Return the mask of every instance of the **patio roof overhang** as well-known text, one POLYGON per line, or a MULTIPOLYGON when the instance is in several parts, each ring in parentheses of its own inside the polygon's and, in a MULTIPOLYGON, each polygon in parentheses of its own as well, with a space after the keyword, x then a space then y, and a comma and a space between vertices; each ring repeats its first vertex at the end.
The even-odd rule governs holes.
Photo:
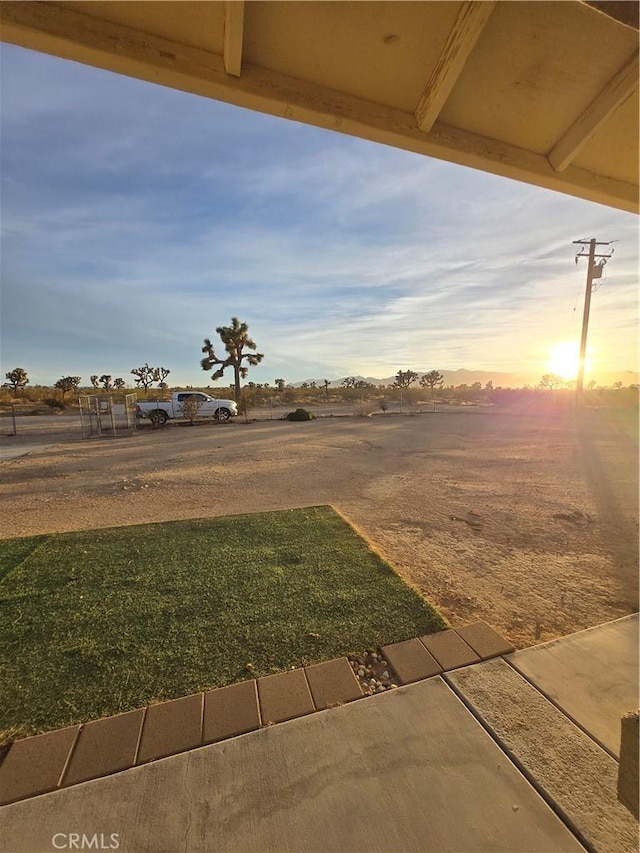
POLYGON ((154 1, 78 2, 0 2, 0 38, 6 42, 273 115, 329 129, 541 186, 627 211, 638 211, 638 59, 637 2, 524 1, 414 2, 297 2, 240 2, 158 2, 154 1))

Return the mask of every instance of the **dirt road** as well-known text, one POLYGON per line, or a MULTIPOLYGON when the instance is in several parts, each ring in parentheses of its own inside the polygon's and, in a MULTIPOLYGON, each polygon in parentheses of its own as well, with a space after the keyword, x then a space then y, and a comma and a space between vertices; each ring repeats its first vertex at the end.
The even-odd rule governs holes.
POLYGON ((455 626, 483 617, 521 647, 625 615, 638 609, 638 463, 637 418, 603 410, 587 412, 580 418, 466 412, 395 416, 323 418, 303 424, 275 420, 189 427, 173 424, 160 431, 146 426, 131 438, 80 440, 78 424, 55 418, 27 435, 1 439, 4 445, 51 442, 50 446, 1 464, 2 537, 331 503, 346 516, 397 569, 443 611, 455 626))

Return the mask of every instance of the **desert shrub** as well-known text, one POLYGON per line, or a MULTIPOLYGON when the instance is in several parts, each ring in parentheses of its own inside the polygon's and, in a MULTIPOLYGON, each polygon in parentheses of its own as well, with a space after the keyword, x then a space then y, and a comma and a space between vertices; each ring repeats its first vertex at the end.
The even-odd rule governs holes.
POLYGON ((203 399, 195 395, 192 395, 182 400, 180 406, 183 416, 189 420, 192 425, 193 425, 203 404, 203 399))
POLYGON ((65 410, 65 403, 60 399, 51 397, 47 397, 42 401, 53 410, 65 410))
POLYGON ((245 420, 245 423, 249 423, 249 411, 254 404, 255 396, 251 389, 243 389, 239 400, 237 404, 237 410, 239 414, 244 416, 245 420))
POLYGON ((285 417, 286 420, 293 421, 308 421, 316 418, 316 416, 311 412, 303 408, 298 408, 294 411, 288 413, 285 417))

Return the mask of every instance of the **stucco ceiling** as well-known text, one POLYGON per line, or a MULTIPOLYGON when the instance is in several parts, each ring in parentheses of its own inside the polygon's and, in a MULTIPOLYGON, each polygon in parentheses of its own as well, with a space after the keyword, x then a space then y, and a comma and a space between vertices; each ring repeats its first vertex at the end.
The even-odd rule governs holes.
POLYGON ((268 0, 261 2, 139 2, 0 2, 0 38, 4 41, 301 122, 305 122, 560 191, 625 210, 638 210, 638 42, 636 2, 585 3, 575 0, 520 2, 483 0, 479 2, 368 2, 307 2, 268 0))

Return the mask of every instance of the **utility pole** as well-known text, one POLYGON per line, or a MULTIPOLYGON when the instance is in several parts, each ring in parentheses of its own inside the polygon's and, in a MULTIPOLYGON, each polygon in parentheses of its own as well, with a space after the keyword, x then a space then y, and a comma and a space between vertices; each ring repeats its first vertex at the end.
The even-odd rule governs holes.
POLYGON ((581 249, 575 257, 576 265, 579 257, 588 256, 588 263, 582 329, 580 346, 579 367, 576 388, 577 394, 581 395, 583 391, 587 340, 591 300, 594 279, 601 278, 604 266, 613 253, 613 248, 606 254, 596 253, 596 247, 610 245, 610 242, 599 242, 594 238, 587 240, 573 241, 574 245, 589 246, 588 251, 581 249), (596 264, 596 258, 601 259, 596 264))

